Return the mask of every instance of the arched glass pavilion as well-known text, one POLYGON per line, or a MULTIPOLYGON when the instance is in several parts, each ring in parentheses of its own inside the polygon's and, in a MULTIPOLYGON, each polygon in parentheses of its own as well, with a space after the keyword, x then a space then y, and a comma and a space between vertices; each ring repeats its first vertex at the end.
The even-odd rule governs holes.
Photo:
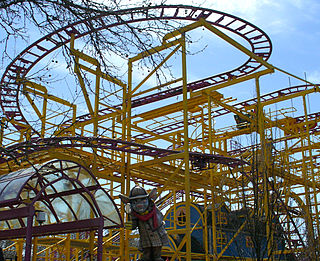
POLYGON ((13 172, 0 177, 0 240, 26 237, 25 260, 29 260, 31 256, 31 247, 32 237, 95 230, 98 232, 98 260, 101 260, 102 252, 102 245, 103 229, 108 228, 121 227, 122 221, 119 212, 114 202, 105 190, 101 186, 90 171, 77 163, 71 161, 59 160, 55 160, 44 164, 35 166, 30 168, 13 172))

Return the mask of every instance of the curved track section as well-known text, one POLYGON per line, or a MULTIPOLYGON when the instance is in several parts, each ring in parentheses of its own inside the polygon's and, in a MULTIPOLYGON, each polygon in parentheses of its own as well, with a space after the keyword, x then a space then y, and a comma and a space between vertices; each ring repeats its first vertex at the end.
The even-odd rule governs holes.
MULTIPOLYGON (((52 137, 54 138, 36 139, 32 139, 31 141, 19 143, 5 148, 0 151, 0 164, 12 159, 16 160, 27 155, 52 148, 94 148, 105 149, 124 152, 153 157, 161 157, 181 153, 181 151, 176 151, 165 149, 157 148, 150 146, 124 141, 105 138, 79 137, 52 137)), ((207 167, 207 163, 211 163, 222 164, 234 167, 245 164, 247 163, 242 160, 229 157, 225 157, 220 155, 206 154, 190 152, 190 160, 197 168, 201 163, 203 167, 207 167)))
MULTIPOLYGON (((95 26, 89 30, 87 26, 88 20, 79 21, 62 28, 43 37, 28 47, 15 58, 7 68, 1 80, 0 99, 0 103, 5 116, 9 119, 14 120, 14 125, 18 130, 24 128, 29 125, 19 106, 19 93, 20 89, 17 80, 18 77, 22 78, 27 77, 28 72, 41 60, 53 51, 70 42, 71 34, 75 34, 75 38, 79 38, 89 34, 94 31, 98 31, 120 25, 153 20, 175 20, 196 21, 200 18, 203 18, 213 25, 233 33, 245 40, 250 46, 252 52, 256 55, 266 60, 271 56, 272 46, 270 39, 261 29, 246 21, 235 16, 214 10, 190 6, 178 5, 170 6, 162 5, 158 6, 142 7, 122 10, 111 12, 106 12, 105 15, 95 16, 91 20, 95 26)), ((235 69, 194 82, 188 84, 188 90, 194 90, 221 83, 228 80, 230 76, 242 76, 250 73, 261 67, 261 64, 250 58, 243 64, 235 69)), ((178 95, 182 93, 182 87, 178 87, 151 95, 139 98, 132 101, 132 107, 140 106, 152 102, 178 95)))

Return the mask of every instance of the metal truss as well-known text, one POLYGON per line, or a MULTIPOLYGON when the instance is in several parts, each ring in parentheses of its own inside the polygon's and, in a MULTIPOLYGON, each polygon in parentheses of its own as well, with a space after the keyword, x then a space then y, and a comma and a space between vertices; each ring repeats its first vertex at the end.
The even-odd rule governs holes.
MULTIPOLYGON (((319 143, 320 113, 309 111, 307 97, 318 95, 319 86, 302 80, 301 85, 273 91, 266 94, 261 93, 260 78, 278 72, 300 79, 268 63, 272 49, 271 41, 263 31, 247 21, 219 11, 189 6, 176 5, 172 6, 151 6, 108 12, 104 15, 91 18, 95 28, 88 28, 85 21, 77 21, 38 40, 19 54, 7 68, 1 79, 0 102, 4 114, 0 128, 0 174, 5 174, 45 163, 53 159, 70 160, 92 171, 102 186, 115 201, 124 221, 128 218, 118 198, 119 193, 128 194, 133 183, 143 184, 147 189, 158 186, 159 197, 156 203, 165 214, 171 244, 163 248, 163 255, 170 260, 233 260, 243 258, 253 261, 256 256, 241 256, 237 251, 229 252, 243 237, 247 240, 242 247, 254 252, 252 230, 257 224, 263 224, 263 236, 266 240, 264 258, 279 260, 286 258, 315 258, 319 250, 319 143), (165 21, 176 20, 186 22, 184 26, 165 35, 161 43, 128 59, 128 79, 125 83, 101 71, 99 61, 95 58, 76 49, 77 40, 92 33, 127 24, 158 20, 165 21), (188 81, 187 53, 185 34, 202 27, 206 34, 211 34, 222 39, 247 57, 246 61, 225 72, 192 82, 188 81), (74 102, 50 93, 44 83, 38 83, 28 80, 28 73, 41 61, 60 48, 70 44, 69 54, 75 61, 73 69, 79 84, 87 113, 82 113, 74 102), (144 83, 174 55, 177 59, 176 65, 182 70, 180 76, 159 86, 147 87, 144 83), (133 81, 136 62, 163 52, 163 60, 150 71, 144 79, 133 81), (252 84, 257 96, 238 102, 235 90, 234 97, 225 97, 222 91, 226 88, 238 89, 241 83, 252 84), (120 94, 123 103, 108 105, 102 93, 101 81, 112 83, 116 87, 108 95, 120 94), (284 111, 280 109, 270 112, 271 107, 292 100, 299 100, 302 106, 284 111), (35 125, 30 123, 20 104, 22 97, 26 100, 38 121, 35 125), (90 90, 83 79, 84 72, 95 79, 95 88, 89 98, 90 90), (202 244, 202 250, 197 252, 192 245, 196 237, 202 244), (231 38, 228 33, 239 37, 247 43, 248 48, 231 38), (49 111, 49 104, 56 104, 60 109, 53 112, 49 111), (219 129, 214 125, 218 121, 224 123, 224 128, 219 129), (235 123, 230 127, 230 115, 234 115, 235 123), (171 97, 179 97, 181 101, 172 101, 171 97), (231 226, 235 218, 239 226, 231 226), (241 142, 249 137, 251 142, 241 142), (37 97, 37 104, 32 97, 37 97), (289 113, 294 110, 295 116, 289 113)), ((97 255, 97 235, 91 232, 37 238, 33 240, 34 260, 40 256, 45 260, 59 260, 62 256, 68 260, 80 260, 88 251, 93 255, 97 255)), ((136 243, 137 235, 123 228, 106 229, 100 260, 129 260, 138 257, 139 253, 136 243)), ((18 260, 22 260, 23 240, 17 239, 7 250, 13 249, 18 255, 18 260)))

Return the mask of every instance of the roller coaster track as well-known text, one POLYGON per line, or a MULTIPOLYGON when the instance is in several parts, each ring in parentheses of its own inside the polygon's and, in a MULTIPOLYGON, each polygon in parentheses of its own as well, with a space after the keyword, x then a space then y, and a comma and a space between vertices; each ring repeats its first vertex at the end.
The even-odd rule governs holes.
MULTIPOLYGON (((298 85, 300 86, 295 86, 283 89, 266 94, 261 96, 261 100, 262 104, 265 103, 271 102, 282 97, 301 93, 307 91, 312 92, 316 88, 312 85, 298 85)), ((183 121, 179 121, 171 124, 160 127, 151 131, 156 135, 160 135, 183 128, 183 121)), ((231 105, 237 110, 245 112, 246 107, 252 107, 256 106, 257 102, 256 97, 248 100, 231 105)), ((220 108, 212 112, 212 117, 214 118, 225 115, 232 112, 225 108, 220 108)), ((153 137, 153 135, 149 133, 142 133, 144 134, 139 134, 134 137, 136 139, 145 140, 153 137)), ((312 120, 320 117, 320 113, 308 114, 308 120, 312 120)), ((305 116, 295 117, 297 123, 305 121, 305 116)), ((320 125, 314 128, 310 129, 310 134, 315 132, 320 131, 320 125)), ((196 118, 189 118, 189 124, 191 125, 198 122, 196 118)))
MULTIPOLYGON (((26 157, 27 155, 41 151, 49 150, 51 148, 96 148, 131 153, 141 155, 156 157, 162 157, 181 153, 181 151, 176 151, 158 148, 150 146, 124 141, 105 138, 79 137, 53 137, 51 138, 35 138, 30 141, 15 144, 7 147, 0 150, 0 164, 7 162, 9 160, 16 160, 22 157, 26 157)), ((233 167, 245 164, 247 163, 239 159, 218 155, 197 153, 195 152, 189 152, 191 162, 195 164, 198 162, 224 164, 233 167)))
MULTIPOLYGON (((94 17, 89 20, 79 21, 62 28, 43 37, 28 47, 15 58, 7 68, 1 80, 0 91, 0 104, 6 118, 10 120, 14 127, 21 131, 28 127, 32 128, 23 114, 19 102, 19 94, 22 88, 18 78, 27 78, 29 73, 35 65, 54 51, 69 43, 73 34, 76 39, 87 35, 95 31, 103 30, 121 25, 154 20, 167 20, 196 21, 201 17, 214 26, 228 31, 237 35, 248 43, 252 52, 267 62, 271 54, 272 46, 269 37, 260 29, 246 21, 225 13, 208 9, 181 5, 169 6, 161 6, 135 8, 110 12, 94 17), (94 27, 88 29, 87 22, 93 22, 94 27)), ((34 136, 28 141, 5 147, 0 147, 0 164, 5 164, 12 161, 47 151, 53 148, 70 149, 80 149, 86 152, 91 149, 95 149, 99 151, 110 150, 157 158, 178 155, 174 157, 167 157, 183 160, 185 154, 181 151, 157 148, 138 143, 106 138, 88 137, 61 137, 39 138, 34 136)), ((247 75, 259 69, 262 64, 250 58, 241 65, 235 69, 187 84, 188 91, 192 91, 226 82, 232 78, 247 75)), ((219 155, 189 152, 190 161, 192 166, 196 166, 196 170, 209 168, 209 163, 220 164, 230 167, 237 167, 248 163, 242 160, 219 155)), ((140 96, 132 101, 132 108, 141 106, 182 94, 182 85, 150 95, 140 96)), ((315 86, 307 85, 302 85, 284 89, 260 96, 262 103, 271 104, 285 96, 298 95, 306 91, 312 91, 315 86)), ((271 189, 279 199, 278 205, 283 208, 282 214, 287 214, 295 229, 297 241, 304 247, 304 243, 292 217, 290 211, 274 186, 268 180, 271 189)), ((156 135, 161 135, 185 127, 182 121, 151 130, 156 135)), ((244 112, 255 107, 257 99, 252 99, 232 105, 236 110, 244 112)), ((177 190, 174 196, 170 194, 162 203, 161 208, 166 208, 177 199, 183 198, 184 191, 177 190)), ((104 109, 99 111, 98 116, 102 116, 121 108, 120 104, 113 107, 104 109)), ((219 117, 231 112, 225 108, 220 108, 213 112, 212 117, 219 117)), ((208 196, 196 191, 191 191, 190 196, 202 198, 206 197, 213 200, 214 194, 208 196)), ((77 117, 76 122, 79 123, 91 120, 91 114, 85 114, 77 117)), ((134 140, 145 140, 153 137, 151 133, 135 135, 134 140)), ((307 114, 308 121, 316 120, 320 117, 320 113, 307 114)), ((310 133, 320 132, 320 124, 310 127, 310 133)), ((302 123, 306 121, 306 115, 294 118, 296 123, 302 123)), ((140 181, 156 186, 161 185, 150 179, 140 181)), ((293 240, 285 234, 287 242, 293 247, 293 240)), ((189 118, 189 124, 194 124, 198 122, 196 118, 189 118)), ((229 156, 238 154, 239 150, 228 151, 229 156)), ((74 123, 66 120, 62 125, 67 127, 74 123)), ((258 186, 259 195, 263 192, 258 186)), ((144 177, 139 175, 138 180, 144 177)), ((203 183, 207 184, 206 178, 203 183)))
MULTIPOLYGON (((314 85, 300 85, 286 88, 279 90, 263 95, 261 95, 261 102, 262 104, 273 101, 282 97, 287 96, 294 94, 298 94, 302 92, 310 90, 309 91, 311 92, 316 90, 314 85)), ((257 102, 257 98, 253 98, 248 100, 232 105, 236 110, 242 110, 247 107, 252 107, 253 110, 257 102)), ((230 111, 224 108, 220 108, 212 113, 212 117, 217 117, 230 113, 230 111)))
MULTIPOLYGON (((94 26, 89 29, 87 25, 89 20, 78 21, 53 32, 43 37, 28 47, 23 51, 10 63, 1 79, 0 102, 4 115, 13 122, 14 126, 19 130, 26 128, 29 124, 23 114, 19 105, 19 99, 20 85, 17 81, 17 78, 26 78, 28 73, 39 61, 57 49, 70 42, 71 36, 73 33, 76 39, 97 31, 103 30, 124 24, 155 20, 167 20, 196 21, 202 18, 213 25, 233 33, 245 40, 249 45, 252 52, 266 61, 271 56, 272 46, 270 39, 262 30, 250 23, 244 20, 228 14, 214 10, 196 7, 180 5, 176 5, 170 6, 162 5, 158 6, 141 7, 109 12, 92 18, 90 20, 94 26)), ((260 63, 250 57, 246 62, 234 69, 197 81, 188 84, 188 90, 195 90, 221 83, 227 81, 231 76, 238 77, 249 74, 261 67, 260 63)), ((182 86, 132 100, 132 108, 178 95, 182 93, 182 86)), ((86 120, 89 117, 79 116, 78 121, 86 120)), ((102 109, 99 114, 106 113, 102 109)))

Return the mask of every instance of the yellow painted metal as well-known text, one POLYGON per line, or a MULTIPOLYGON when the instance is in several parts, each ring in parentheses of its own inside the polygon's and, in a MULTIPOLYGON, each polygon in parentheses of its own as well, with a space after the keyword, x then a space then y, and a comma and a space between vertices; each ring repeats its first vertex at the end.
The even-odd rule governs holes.
MULTIPOLYGON (((317 183, 315 177, 315 169, 314 165, 315 164, 310 164, 310 171, 311 177, 308 177, 308 180, 311 180, 312 184, 313 195, 314 205, 316 206, 314 211, 313 211, 318 218, 319 214, 318 205, 318 200, 316 190, 316 185, 317 183)), ((306 124, 306 136, 307 134, 306 144, 308 151, 309 155, 309 159, 311 163, 313 162, 313 157, 312 159, 313 153, 311 148, 312 144, 310 135, 310 131, 309 124, 306 124)), ((303 101, 303 106, 304 110, 305 122, 308 122, 308 113, 307 106, 306 95, 302 95, 303 101)), ((319 219, 317 218, 315 220, 317 234, 320 235, 320 232, 319 219)))
POLYGON ((167 156, 156 159, 151 160, 149 161, 145 161, 134 164, 131 164, 129 168, 131 169, 138 168, 143 166, 147 166, 159 164, 159 163, 168 161, 173 160, 184 158, 185 154, 186 153, 177 153, 179 154, 174 154, 167 156))
POLYGON ((261 104, 261 96, 259 78, 257 77, 255 81, 256 87, 257 104, 256 108, 257 112, 257 127, 260 138, 262 158, 261 164, 258 163, 258 173, 261 173, 263 185, 263 208, 264 212, 260 214, 266 218, 266 227, 267 245, 267 249, 268 257, 272 260, 274 260, 273 251, 273 245, 274 244, 273 237, 273 232, 271 228, 272 224, 271 210, 270 207, 271 206, 270 201, 270 190, 269 179, 270 175, 269 171, 270 167, 269 164, 272 163, 267 160, 267 149, 265 133, 265 118, 262 105, 261 104))
POLYGON ((47 105, 48 99, 56 103, 63 105, 67 107, 65 113, 72 109, 72 118, 75 122, 76 110, 76 105, 71 103, 64 99, 57 97, 54 95, 49 94, 46 87, 31 81, 24 81, 20 80, 23 84, 23 92, 38 117, 41 121, 41 137, 45 137, 45 131, 54 128, 58 128, 57 124, 52 123, 55 117, 61 115, 61 112, 57 113, 53 116, 47 118, 47 105), (42 97, 43 100, 42 105, 42 109, 37 107, 39 106, 32 100, 31 94, 38 97, 42 97), (51 126, 53 127, 47 127, 47 125, 51 126))
POLYGON ((196 91, 191 93, 191 97, 193 97, 206 94, 210 96, 210 92, 214 91, 230 86, 243 82, 250 80, 263 75, 269 74, 274 72, 274 70, 270 69, 265 69, 261 71, 260 71, 247 75, 232 79, 229 80, 229 81, 218 84, 211 87, 206 88, 202 90, 196 91))
MULTIPOLYGON (((186 227, 189 228, 191 227, 191 214, 190 210, 191 204, 190 206, 191 201, 190 196, 190 178, 189 155, 189 133, 188 128, 189 130, 188 115, 188 98, 187 81, 187 77, 186 54, 187 56, 186 49, 186 45, 185 34, 180 35, 182 39, 181 43, 182 65, 183 90, 183 109, 184 131, 184 137, 183 144, 184 152, 185 182, 185 197, 186 219, 186 227)), ((191 232, 188 228, 185 234, 186 242, 186 260, 191 261, 191 232)))
POLYGON ((95 239, 95 231, 90 231, 89 234, 89 247, 90 261, 93 261, 94 257, 93 258, 94 254, 94 250, 95 244, 94 246, 95 242, 94 243, 95 239))
MULTIPOLYGON (((212 240, 212 246, 211 244, 213 256, 213 260, 217 260, 217 254, 218 256, 217 249, 217 241, 216 237, 217 233, 216 226, 216 222, 215 207, 216 203, 218 203, 215 198, 216 192, 214 186, 215 183, 214 178, 214 172, 211 168, 210 173, 211 197, 212 199, 210 204, 211 204, 212 215, 211 222, 212 236, 211 234, 212 240)), ((214 153, 213 152, 213 142, 214 142, 213 138, 213 134, 214 126, 212 126, 213 119, 212 118, 212 96, 208 96, 208 126, 209 134, 208 132, 209 150, 210 154, 214 153)))
POLYGON ((18 239, 20 240, 17 240, 16 248, 17 256, 17 261, 22 261, 23 259, 23 243, 24 243, 22 239, 18 239))
POLYGON ((81 73, 80 66, 80 59, 77 55, 75 58, 74 71, 76 74, 78 78, 79 83, 81 88, 86 102, 87 108, 90 114, 93 116, 94 114, 93 108, 90 100, 89 97, 88 91, 87 91, 85 82, 81 73))
MULTIPOLYGON (((239 228, 234 234, 233 236, 224 247, 219 254, 217 258, 217 260, 221 260, 220 259, 223 255, 224 253, 236 238, 244 228, 246 225, 248 221, 249 220, 245 220, 241 226, 239 228)), ((251 217, 253 213, 253 212, 249 215, 250 219, 251 217)))
POLYGON ((129 62, 132 63, 134 62, 150 56, 154 54, 158 53, 166 49, 174 46, 179 44, 182 41, 179 39, 172 41, 168 43, 165 43, 161 45, 145 51, 137 55, 136 56, 129 59, 129 62))
POLYGON ((167 82, 163 84, 161 84, 157 86, 144 90, 132 95, 132 97, 138 96, 155 90, 159 90, 164 87, 168 86, 172 84, 174 84, 178 82, 182 81, 182 78, 177 78, 179 79, 175 79, 171 81, 167 82))
MULTIPOLYGON (((143 121, 152 119, 158 117, 171 114, 183 110, 184 103, 183 102, 179 102, 175 103, 152 110, 149 111, 144 113, 139 114, 139 117, 144 119, 135 121, 135 123, 138 123, 143 121)), ((205 96, 203 97, 195 97, 187 99, 188 109, 189 111, 193 109, 196 106, 206 103, 207 99, 205 96)), ((223 97, 220 93, 216 92, 209 94, 213 96, 218 100, 223 97)))
POLYGON ((160 62, 159 65, 158 65, 143 79, 132 91, 131 95, 133 95, 147 80, 161 67, 177 52, 180 47, 179 44, 175 49, 160 62))
MULTIPOLYGON (((18 79, 23 85, 23 93, 40 122, 40 137, 77 135, 116 139, 175 150, 177 153, 162 157, 142 155, 100 148, 89 149, 83 148, 75 149, 51 148, 46 151, 35 153, 17 162, 11 159, 0 165, 0 175, 56 158, 73 160, 90 169, 114 198, 124 220, 128 218, 118 197, 119 193, 128 194, 133 184, 145 182, 146 189, 151 189, 152 184, 157 185, 160 195, 158 203, 163 212, 184 202, 185 208, 186 228, 179 228, 177 213, 173 213, 174 225, 168 231, 174 248, 165 247, 163 252, 170 260, 190 260, 237 260, 225 255, 227 249, 246 228, 246 220, 223 245, 219 243, 226 240, 220 229, 222 217, 218 211, 223 204, 231 209, 239 210, 247 206, 253 209, 256 202, 261 217, 265 217, 269 260, 275 259, 280 251, 274 249, 276 239, 272 218, 274 214, 273 185, 284 205, 277 202, 278 214, 292 242, 301 241, 295 237, 294 219, 299 221, 301 231, 306 228, 314 247, 302 246, 290 249, 291 253, 317 250, 319 241, 319 193, 320 189, 319 168, 315 161, 319 156, 320 143, 318 130, 314 127, 319 123, 319 117, 308 112, 306 95, 317 95, 320 89, 315 85, 311 88, 266 100, 261 99, 259 79, 275 72, 291 74, 270 64, 201 18, 198 21, 167 34, 159 45, 128 59, 128 79, 125 83, 103 72, 97 59, 75 49, 74 35, 70 45, 71 54, 75 61, 74 70, 78 78, 85 104, 90 116, 77 122, 77 105, 61 97, 49 93, 44 85, 18 79), (260 70, 241 77, 232 77, 228 81, 195 91, 187 91, 189 69, 187 65, 185 34, 203 26, 206 33, 212 33, 263 66, 260 70), (189 151, 236 157, 247 161, 247 166, 235 168, 209 163, 210 168, 196 169, 190 162, 189 151), (132 109, 132 99, 154 94, 162 88, 168 88, 181 83, 183 92, 181 101, 163 100, 155 106, 149 104, 132 109), (192 253, 191 236, 200 220, 192 221, 190 206, 203 205, 204 211, 200 214, 203 225, 204 253, 192 253), (181 67, 181 75, 156 86, 149 86, 149 81, 171 58, 179 56, 176 63, 181 67), (256 95, 256 102, 239 108, 233 105, 237 97, 237 88, 242 84, 253 85, 256 95), (135 64, 160 53, 164 57, 157 63, 143 79, 135 79, 135 64), (303 106, 299 121, 288 112, 278 111, 266 113, 271 106, 280 106, 284 102, 298 99, 303 106), (245 120, 248 125, 241 126, 234 125, 230 119, 224 120, 223 116, 216 117, 216 112, 220 108, 245 120), (84 72, 91 76, 95 85, 91 94, 83 76, 84 72), (256 188, 262 196, 257 199, 253 192, 252 173, 258 173, 256 188), (108 97, 119 96, 122 100, 122 107, 108 104, 108 97), (258 139, 256 146, 245 148, 241 141, 250 140, 249 135, 258 139), (272 154, 268 144, 270 136, 275 144, 285 144, 272 154), (102 94, 103 88, 102 81, 110 82, 117 87, 102 94), (54 123, 55 119, 65 116, 71 121, 64 126, 54 123), (49 102, 66 109, 52 113, 49 109, 49 102), (231 89, 235 97, 225 97, 225 88, 231 89), (229 146, 233 142, 241 145, 239 151, 229 146), (168 127, 179 123, 180 128, 172 129, 168 127), (178 243, 173 242, 179 235, 183 239, 178 243), (107 108, 108 112, 102 113, 102 108, 107 108), (216 122, 223 127, 217 129, 216 122), (279 181, 271 184, 269 180, 279 181)), ((54 260, 56 255, 64 256, 68 260, 79 258, 89 251, 93 257, 97 250, 95 233, 91 232, 87 237, 55 236, 33 239, 34 259, 42 257, 46 260, 54 260)), ((115 257, 119 260, 128 260, 139 255, 137 248, 131 244, 138 237, 123 228, 107 231, 103 245, 103 258, 110 260, 115 257)), ((0 140, 3 148, 33 138, 31 127, 9 118, 1 118, 0 140), (14 124, 23 127, 18 131, 11 131, 6 127, 14 124)), ((22 260, 23 240, 16 240, 11 249, 17 248, 18 259, 22 260)), ((290 111, 301 110, 298 106, 290 111)), ((248 257, 241 260, 253 260, 248 257)))
POLYGON ((38 242, 38 238, 36 238, 38 237, 34 238, 32 244, 33 242, 33 250, 32 261, 36 261, 37 257, 37 252, 38 242))
POLYGON ((71 260, 70 258, 71 256, 70 249, 71 251, 70 247, 71 243, 70 245, 70 234, 68 234, 66 239, 65 242, 65 247, 66 257, 66 261, 70 261, 71 260))

